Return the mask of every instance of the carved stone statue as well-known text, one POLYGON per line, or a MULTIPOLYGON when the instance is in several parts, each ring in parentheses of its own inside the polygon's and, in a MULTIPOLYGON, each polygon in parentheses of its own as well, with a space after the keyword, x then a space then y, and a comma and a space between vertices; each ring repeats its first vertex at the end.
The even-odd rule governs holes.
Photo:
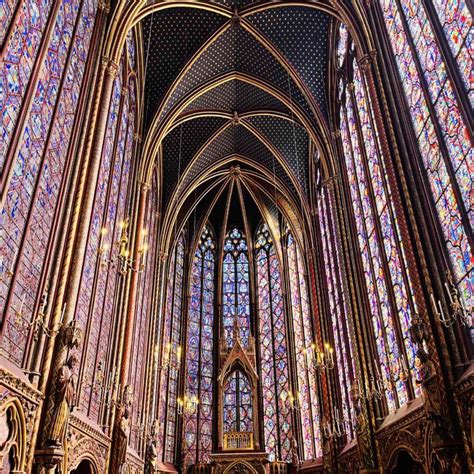
POLYGON ((159 425, 159 421, 155 420, 152 427, 150 435, 150 439, 147 450, 147 473, 156 473, 158 468, 158 449, 157 445, 158 443, 159 425))
POLYGON ((435 368, 431 359, 427 353, 422 349, 418 349, 415 358, 415 366, 417 370, 417 378, 416 383, 422 387, 422 395, 424 403, 424 408, 428 419, 433 423, 435 430, 439 431, 443 429, 443 422, 442 401, 435 368))
POLYGON ((51 426, 47 441, 47 445, 53 447, 58 447, 63 445, 66 435, 68 422, 71 411, 74 405, 75 392, 74 371, 78 363, 78 359, 75 355, 71 355, 63 366, 59 369, 55 383, 53 396, 55 401, 53 409, 51 426))
POLYGON ((125 407, 122 414, 120 418, 117 436, 118 436, 117 451, 117 463, 119 467, 119 472, 122 472, 125 466, 127 457, 128 442, 130 431, 130 413, 128 407, 125 407))
POLYGON ((297 441, 295 437, 291 436, 290 442, 291 456, 291 461, 293 466, 297 467, 301 464, 300 463, 298 452, 298 446, 297 441))

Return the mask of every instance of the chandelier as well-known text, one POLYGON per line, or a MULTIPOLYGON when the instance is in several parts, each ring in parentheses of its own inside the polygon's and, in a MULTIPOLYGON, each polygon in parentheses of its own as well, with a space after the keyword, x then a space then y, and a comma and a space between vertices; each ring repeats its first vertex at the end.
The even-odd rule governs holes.
POLYGON ((183 397, 177 397, 177 411, 179 416, 186 415, 195 415, 199 404, 199 399, 195 396, 184 395, 183 397))
MULTIPOLYGON (((121 231, 120 238, 115 244, 118 249, 118 253, 110 258, 106 257, 110 249, 110 244, 104 241, 109 229, 105 227, 101 227, 99 245, 97 252, 102 266, 109 264, 113 267, 117 266, 120 275, 126 275, 130 271, 140 273, 144 271, 145 267, 144 258, 148 248, 148 244, 145 242, 142 243, 138 251, 138 259, 133 259, 128 247, 129 241, 128 233, 129 223, 129 217, 119 223, 119 227, 121 231), (138 263, 138 269, 134 265, 138 263)), ((143 232, 143 238, 148 234, 145 228, 143 232)))

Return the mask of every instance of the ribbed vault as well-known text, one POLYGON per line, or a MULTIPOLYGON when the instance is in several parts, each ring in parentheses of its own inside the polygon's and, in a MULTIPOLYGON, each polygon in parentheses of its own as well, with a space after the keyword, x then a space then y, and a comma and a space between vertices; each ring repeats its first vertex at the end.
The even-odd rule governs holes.
POLYGON ((309 181, 321 155, 328 151, 329 138, 327 94, 328 86, 328 56, 331 16, 325 11, 297 4, 285 5, 280 8, 258 7, 255 2, 235 1, 220 1, 220 8, 189 8, 183 4, 147 15, 141 22, 146 73, 144 111, 145 122, 144 169, 148 169, 147 160, 155 162, 161 171, 161 211, 164 231, 167 239, 193 215, 193 221, 201 221, 219 206, 215 198, 227 186, 235 181, 235 170, 239 169, 239 189, 254 203, 260 217, 276 222, 284 215, 294 224, 303 223, 311 208, 309 181))

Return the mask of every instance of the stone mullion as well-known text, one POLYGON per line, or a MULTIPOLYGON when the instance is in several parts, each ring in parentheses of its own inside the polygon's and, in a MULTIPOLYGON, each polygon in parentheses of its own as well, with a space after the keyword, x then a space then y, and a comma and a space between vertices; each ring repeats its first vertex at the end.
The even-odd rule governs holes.
MULTIPOLYGON (((168 259, 168 254, 160 250, 160 281, 163 282, 160 293, 160 301, 158 310, 160 319, 158 329, 158 337, 156 340, 157 348, 160 343, 160 347, 158 353, 158 357, 156 360, 157 368, 156 393, 157 395, 154 401, 155 419, 160 420, 161 409, 160 398, 164 381, 167 376, 163 367, 163 346, 165 343, 164 338, 165 334, 166 312, 168 293, 168 278, 170 266, 172 259, 168 259)), ((159 436, 161 436, 161 455, 158 453, 162 461, 164 461, 165 434, 165 429, 164 425, 161 432, 161 424, 159 430, 159 436)), ((166 412, 166 402, 163 406, 166 412)))
MULTIPOLYGON (((310 337, 313 342, 315 338, 315 323, 311 314, 311 309, 312 295, 318 291, 313 286, 315 277, 313 265, 309 265, 305 257, 305 253, 303 253, 303 249, 299 249, 299 245, 296 239, 294 239, 295 253, 296 273, 298 280, 299 306, 299 312, 303 336, 303 342, 306 349, 306 331, 304 323, 303 301, 300 283, 301 275, 306 285, 306 295, 308 299, 307 303, 310 314, 307 315, 310 319, 311 332, 310 337), (311 267, 311 275, 306 269, 311 267), (299 256, 302 261, 298 258, 299 256)), ((308 389, 308 402, 311 421, 312 442, 314 455, 315 457, 317 451, 315 442, 316 436, 314 425, 315 414, 313 414, 313 400, 311 388, 311 372, 309 368, 305 372, 305 377, 308 389)), ((323 384, 321 376, 320 382, 329 400, 327 384, 323 384)), ((313 380, 318 384, 318 378, 316 373, 313 380)), ((320 412, 322 408, 320 403, 317 404, 320 412)), ((327 405, 331 405, 328 399, 327 405)))
MULTIPOLYGON (((183 258, 183 270, 181 296, 179 339, 179 343, 181 347, 186 348, 187 332, 189 317, 188 312, 190 300, 190 269, 192 265, 190 267, 190 260, 186 257, 188 252, 185 247, 183 258)), ((184 433, 184 421, 185 415, 179 416, 176 406, 175 435, 175 462, 181 469, 182 455, 182 445, 181 441, 183 438, 182 433, 184 433)), ((182 359, 181 361, 180 370, 177 375, 177 384, 176 388, 177 398, 181 392, 184 398, 186 386, 185 382, 186 374, 186 355, 184 350, 181 355, 182 359)), ((200 368, 200 359, 198 363, 198 368, 200 368)), ((200 408, 198 404, 197 414, 200 408)), ((200 333, 199 340, 201 335, 200 333)), ((201 332, 201 324, 200 329, 201 332)))
MULTIPOLYGON (((135 181, 135 190, 133 202, 131 203, 133 207, 134 232, 132 234, 130 245, 133 249, 131 253, 132 263, 132 267, 127 279, 127 287, 125 291, 125 302, 120 318, 123 322, 122 330, 120 332, 121 337, 120 352, 119 393, 123 393, 127 385, 133 386, 130 376, 131 375, 130 364, 132 357, 131 353, 134 339, 134 335, 136 335, 137 307, 140 280, 142 280, 142 275, 139 272, 142 258, 141 249, 146 212, 149 185, 142 182, 138 183, 135 181)), ((115 432, 123 414, 121 410, 124 407, 117 407, 115 411, 116 415, 115 432)), ((112 445, 111 452, 113 453, 116 445, 112 445)), ((145 273, 143 279, 147 277, 145 273)))
MULTIPOLYGON (((111 198, 113 177, 114 175, 114 163, 121 158, 117 154, 118 141, 120 140, 121 128, 121 122, 119 119, 117 122, 112 154, 115 158, 111 162, 110 172, 104 204, 104 212, 102 216, 102 226, 106 227, 108 216, 109 202, 111 198)), ((101 264, 100 258, 98 258, 95 267, 95 275, 93 287, 93 291, 90 303, 87 321, 92 323, 94 314, 94 310, 96 299, 97 284, 100 278, 101 264)), ((84 344, 85 348, 85 355, 83 356, 82 375, 84 374, 85 366, 89 349, 88 344, 88 340, 91 328, 89 327, 86 337, 87 343, 84 344)), ((123 87, 120 101, 118 117, 122 118, 124 102, 126 98, 127 90, 123 87)), ((101 339, 103 320, 103 313, 107 296, 105 293, 104 296, 101 306, 102 306, 99 327, 99 340, 101 339)), ((107 273, 105 280, 105 289, 107 289, 108 283, 110 278, 114 278, 112 264, 108 264, 106 269, 107 273)), ((112 240, 115 235, 116 227, 119 216, 115 216, 110 235, 112 240)), ((95 379, 95 374, 97 367, 97 351, 94 363, 93 375, 92 378, 95 379)), ((88 416, 90 412, 92 400, 92 393, 89 393, 88 416)), ((119 191, 122 183, 123 161, 121 167, 119 185, 119 191)), ((81 390, 83 385, 78 385, 81 390)), ((119 194, 117 194, 117 199, 119 199, 119 194)), ((112 253, 113 245, 110 251, 112 253)))
MULTIPOLYGON (((364 246, 367 250, 371 275, 371 279, 374 286, 374 290, 380 319, 385 349, 391 351, 388 342, 382 308, 380 300, 380 294, 375 279, 376 274, 374 270, 373 261, 374 257, 370 248, 368 241, 364 241, 364 246)), ((381 248, 382 239, 377 246, 381 255, 381 267, 384 271, 384 279, 387 289, 390 307, 392 310, 394 319, 398 315, 397 308, 393 307, 391 279, 387 282, 387 274, 385 253, 381 248)), ((359 177, 356 175, 356 185, 357 199, 362 213, 363 225, 366 235, 369 236, 367 231, 366 220, 364 213, 363 203, 359 183, 359 177)), ((364 142, 360 137, 360 129, 356 112, 354 107, 354 117, 357 124, 358 134, 355 138, 358 142, 361 153, 361 159, 365 159, 364 151, 362 148, 364 142)), ((372 213, 374 220, 374 226, 373 233, 378 233, 378 217, 375 215, 373 207, 368 211, 372 213)), ((355 160, 353 148, 353 137, 349 144, 351 150, 349 159, 353 162, 355 169, 355 160)), ((396 406, 399 407, 398 393, 396 389, 392 388, 391 390, 394 396, 396 406)), ((371 361, 367 361, 369 367, 373 367, 379 357, 378 351, 376 351, 376 358, 371 361)), ((350 130, 347 117, 347 112, 344 108, 344 119, 346 123, 347 133, 350 134, 350 130)), ((350 94, 350 99, 354 105, 353 90, 350 94)), ((356 235, 357 248, 360 247, 358 236, 356 235)), ((367 314, 371 316, 371 309, 369 304, 367 314)), ((362 266, 362 274, 366 273, 362 266)), ((368 375, 373 375, 372 369, 368 375)), ((364 281, 365 287, 368 284, 364 281)), ((365 392, 365 379, 364 382, 364 390, 365 392)), ((369 187, 369 182, 366 186, 369 187)))
MULTIPOLYGON (((276 461, 282 460, 282 449, 280 431, 281 431, 280 424, 281 419, 279 402, 278 391, 278 381, 275 356, 276 352, 275 345, 275 327, 273 305, 273 294, 271 270, 270 250, 263 247, 262 249, 265 254, 267 276, 268 280, 269 308, 270 313, 272 350, 272 366, 274 377, 274 386, 273 388, 275 396, 276 422, 278 446, 277 446, 279 457, 277 457, 276 461)), ((265 448, 265 437, 263 433, 261 446, 265 448)), ((254 273, 258 279, 258 270, 254 273)), ((272 242, 269 246, 273 246, 272 242)), ((276 253, 275 254, 275 258, 277 258, 276 253)), ((256 257, 255 260, 259 260, 256 257)))
MULTIPOLYGON (((168 357, 170 366, 165 369, 166 374, 164 376, 166 379, 166 388, 164 408, 165 412, 164 417, 162 456, 163 462, 166 462, 167 427, 169 396, 171 361, 173 350, 172 344, 173 334, 173 322, 176 279, 176 273, 169 264, 167 274, 166 272, 167 277, 164 281, 167 289, 166 294, 166 300, 168 297, 168 290, 170 289, 172 293, 171 300, 171 304, 170 327, 169 340, 167 343, 171 344, 171 349, 168 357), (173 274, 172 278, 173 282, 171 286, 169 284, 169 278, 172 270, 173 270, 173 274)), ((173 263, 174 267, 176 267, 177 259, 177 245, 174 246, 173 253, 173 257, 169 263, 173 263)), ((165 299, 164 314, 164 321, 163 328, 166 323, 167 313, 167 302, 165 299)), ((164 338, 164 331, 163 336, 164 338)))
MULTIPOLYGON (((148 346, 148 352, 147 356, 148 360, 146 376, 146 384, 144 390, 144 411, 146 414, 144 418, 145 428, 145 439, 147 439, 154 419, 154 405, 153 401, 155 388, 155 375, 157 368, 156 353, 157 341, 157 315, 156 304, 159 300, 158 291, 159 293, 159 285, 162 280, 159 276, 159 256, 157 248, 158 223, 156 219, 154 222, 155 231, 150 229, 149 233, 150 237, 155 235, 155 241, 150 243, 153 247, 154 259, 153 257, 152 283, 150 299, 147 316, 150 321, 149 325, 150 331, 148 346)), ((150 191, 153 193, 154 189, 150 191)), ((154 209, 152 213, 156 212, 154 209)))
MULTIPOLYGON (((334 182, 329 182, 326 188, 328 192, 322 193, 321 200, 325 200, 325 214, 326 240, 326 244, 328 251, 333 257, 333 265, 336 270, 339 259, 337 259, 336 241, 338 237, 337 230, 331 210, 334 211, 334 206, 330 206, 333 194, 334 182)), ((345 334, 339 326, 344 313, 344 309, 342 293, 345 289, 339 273, 333 275, 331 268, 329 277, 332 281, 334 289, 334 304, 337 311, 336 294, 339 301, 339 310, 342 316, 340 320, 337 313, 333 316, 337 321, 336 325, 339 330, 339 334, 334 334, 334 331, 331 331, 334 339, 339 339, 340 346, 345 348, 347 356, 350 357, 351 353, 350 347, 347 341, 348 334, 345 334)), ((337 393, 341 393, 341 406, 343 401, 342 391, 346 392, 344 397, 348 402, 350 399, 350 380, 342 380, 336 388, 337 393), (341 385, 344 386, 343 390, 341 385)), ((341 364, 343 368, 347 366, 349 375, 352 373, 352 367, 348 360, 344 358, 340 353, 341 360, 341 364)), ((350 404, 348 408, 350 416, 352 411, 350 404)), ((341 376, 345 379, 345 373, 337 375, 341 376)), ((344 268, 340 270, 344 273, 344 268)), ((337 362, 335 368, 337 372, 337 362)), ((324 275, 326 270, 323 268, 324 275)), ((328 294, 329 296, 329 289, 327 289, 328 294)), ((332 320, 331 322, 331 330, 332 328, 332 320)), ((334 343, 334 351, 336 347, 334 343)))
MULTIPOLYGON (((258 294, 259 290, 258 269, 258 259, 257 255, 258 253, 255 249, 255 259, 254 259, 256 270, 253 274, 253 278, 255 278, 256 299, 255 316, 255 331, 254 335, 256 343, 255 346, 255 353, 256 369, 258 374, 262 374, 261 363, 261 336, 260 325, 261 313, 258 294)), ((258 383, 257 386, 256 391, 258 399, 257 400, 259 411, 262 415, 263 420, 264 409, 263 392, 262 383, 258 383)), ((259 423, 259 438, 261 441, 262 448, 265 448, 266 439, 265 438, 265 431, 263 423, 259 423)))

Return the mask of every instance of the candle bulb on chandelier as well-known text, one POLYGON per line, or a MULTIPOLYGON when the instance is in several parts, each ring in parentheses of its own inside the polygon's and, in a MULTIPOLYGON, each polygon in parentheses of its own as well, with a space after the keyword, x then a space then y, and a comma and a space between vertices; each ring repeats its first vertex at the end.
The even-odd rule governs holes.
POLYGON ((452 293, 447 282, 444 283, 444 284, 449 297, 450 303, 453 304, 454 302, 452 293))
POLYGON ((60 318, 60 327, 64 322, 66 310, 66 302, 63 306, 60 318))

